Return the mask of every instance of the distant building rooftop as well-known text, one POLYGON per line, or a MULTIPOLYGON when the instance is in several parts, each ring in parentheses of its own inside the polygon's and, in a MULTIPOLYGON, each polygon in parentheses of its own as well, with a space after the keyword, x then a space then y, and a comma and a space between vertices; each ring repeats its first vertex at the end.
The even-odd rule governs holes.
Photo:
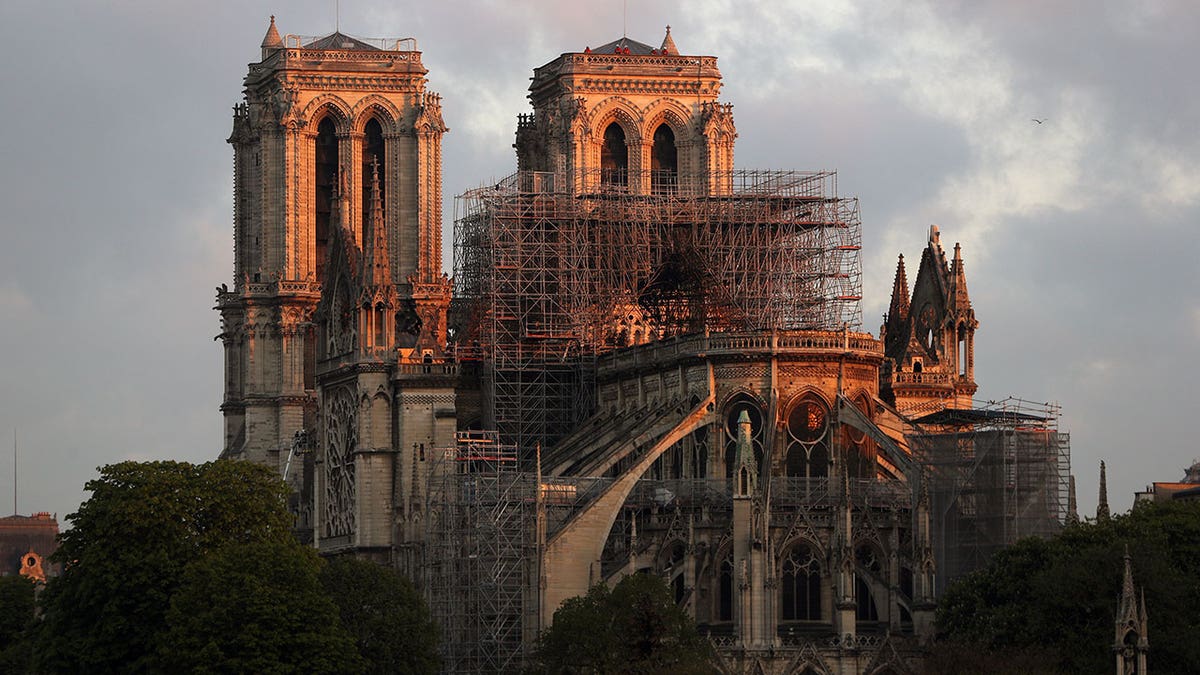
POLYGON ((0 576, 24 574, 43 580, 47 574, 54 576, 57 572, 57 565, 52 568, 45 560, 57 549, 58 522, 49 512, 39 512, 29 516, 16 515, 0 518, 0 576))

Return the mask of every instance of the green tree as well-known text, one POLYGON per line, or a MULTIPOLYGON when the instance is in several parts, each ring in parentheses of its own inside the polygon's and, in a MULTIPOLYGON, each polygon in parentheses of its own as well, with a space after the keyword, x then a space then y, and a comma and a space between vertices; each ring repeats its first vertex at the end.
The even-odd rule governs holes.
POLYGON ((697 632, 694 621, 685 611, 674 604, 670 590, 661 579, 654 575, 636 574, 624 578, 611 591, 603 584, 594 585, 586 595, 569 599, 555 612, 552 626, 543 634, 537 655, 540 667, 550 673, 693 673, 716 672, 710 662, 712 648, 697 632))
POLYGON ((439 633, 423 600, 406 578, 393 569, 344 555, 328 561, 320 575, 323 586, 338 607, 343 625, 349 630, 366 665, 364 672, 404 675, 432 674, 439 672, 440 662, 437 652, 439 633))
POLYGON ((29 669, 30 652, 27 631, 34 618, 35 600, 35 585, 33 581, 23 576, 0 576, 0 672, 23 672, 29 669))
POLYGON ((35 636, 35 665, 40 672, 134 673, 157 671, 158 642, 165 630, 171 596, 180 585, 185 567, 220 547, 238 543, 290 543, 292 519, 285 506, 286 486, 267 468, 247 462, 219 461, 200 465, 173 462, 121 463, 100 468, 100 476, 84 485, 91 495, 69 519, 73 526, 60 535, 60 546, 52 559, 63 564, 63 574, 48 583, 42 596, 43 617, 35 636))
POLYGON ((313 551, 293 541, 232 544, 190 563, 184 572, 180 586, 173 596, 166 618, 168 629, 159 642, 160 667, 165 671, 196 673, 256 673, 266 675, 289 673, 356 673, 364 671, 352 638, 342 626, 336 605, 322 589, 318 575, 323 563, 313 551))
POLYGON ((1200 502, 1171 502, 1162 504, 1143 504, 1108 521, 1073 525, 1051 540, 1026 539, 997 554, 987 567, 952 584, 939 603, 937 624, 943 644, 938 649, 951 652, 972 646, 1003 656, 1039 650, 1058 672, 1104 672, 1111 669, 1114 622, 1123 575, 1124 550, 1130 551, 1135 583, 1144 593, 1148 611, 1151 669, 1162 672, 1187 672, 1200 662, 1200 614, 1193 609, 1200 605, 1200 502))

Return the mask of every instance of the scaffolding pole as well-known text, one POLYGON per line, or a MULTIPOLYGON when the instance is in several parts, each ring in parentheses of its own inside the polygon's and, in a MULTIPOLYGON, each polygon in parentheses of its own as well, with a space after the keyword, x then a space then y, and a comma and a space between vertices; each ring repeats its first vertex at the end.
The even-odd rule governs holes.
POLYGON ((579 177, 583 191, 566 191, 566 182, 554 174, 522 172, 457 198, 454 253, 456 298, 476 311, 463 313, 471 319, 457 331, 459 354, 476 354, 483 362, 484 425, 498 430, 505 442, 519 446, 527 466, 531 449, 538 443, 549 446, 591 413, 590 392, 594 356, 619 348, 688 333, 775 330, 857 330, 861 325, 861 226, 857 200, 838 197, 834 172, 733 171, 682 185, 669 176, 629 176, 614 185, 601 175, 579 177))
POLYGON ((517 471, 517 454, 514 446, 500 443, 496 432, 459 432, 455 447, 439 451, 432 469, 426 509, 426 550, 423 573, 428 582, 428 599, 434 620, 442 627, 443 669, 455 673, 494 673, 519 671, 524 657, 524 641, 531 622, 536 622, 536 601, 528 596, 535 591, 530 579, 537 562, 534 520, 535 476, 517 471))
POLYGON ((967 410, 948 409, 927 418, 908 438, 909 446, 928 480, 935 534, 935 556, 938 570, 937 589, 939 595, 948 583, 983 566, 999 550, 1029 536, 1049 537, 1060 531, 1067 517, 1070 468, 1069 434, 1057 430, 1060 411, 1056 404, 1039 404, 1013 398, 997 402, 979 403, 967 410))

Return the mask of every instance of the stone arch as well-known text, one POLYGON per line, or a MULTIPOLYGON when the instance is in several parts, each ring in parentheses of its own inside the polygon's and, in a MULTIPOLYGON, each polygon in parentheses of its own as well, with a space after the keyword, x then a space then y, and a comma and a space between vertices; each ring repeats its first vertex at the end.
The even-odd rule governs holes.
MULTIPOLYGON (((631 466, 614 479, 594 500, 580 510, 556 533, 548 539, 542 559, 542 569, 546 570, 546 580, 541 599, 541 626, 552 624, 554 611, 568 598, 585 593, 587 589, 600 575, 600 562, 605 542, 618 513, 637 483, 655 461, 676 442, 699 427, 715 421, 714 395, 710 388, 705 398, 696 402, 694 407, 683 415, 672 428, 636 455, 631 466)), ((708 378, 712 383, 711 369, 708 378)))
POLYGON ((814 396, 820 399, 823 404, 831 410, 833 409, 834 402, 828 394, 818 387, 811 385, 804 385, 792 391, 782 403, 780 409, 784 411, 788 411, 796 404, 800 402, 803 398, 814 396))
POLYGON ((311 101, 305 108, 302 119, 308 120, 306 126, 312 129, 314 134, 318 124, 327 117, 333 121, 338 135, 348 134, 351 130, 350 122, 353 118, 352 110, 341 97, 331 94, 322 94, 311 101))
POLYGON ((591 118, 592 122, 591 133, 593 138, 602 138, 605 130, 609 124, 615 122, 620 125, 625 134, 627 143, 632 144, 640 143, 643 137, 641 119, 636 105, 628 99, 618 96, 613 96, 603 101, 592 111, 591 118))
POLYGON ((793 533, 791 536, 783 540, 776 548, 779 553, 775 562, 777 571, 783 560, 783 554, 798 545, 805 545, 811 547, 823 564, 827 561, 827 550, 820 540, 815 538, 812 533, 793 533))
POLYGON ((389 100, 377 94, 371 94, 358 101, 355 105, 352 112, 353 122, 353 132, 358 133, 363 133, 366 125, 372 118, 377 119, 383 128, 384 135, 399 132, 403 113, 389 100))
POLYGON ((661 124, 667 124, 675 134, 677 143, 690 140, 693 133, 692 125, 690 121, 691 115, 688 109, 675 98, 661 98, 652 102, 643 109, 642 118, 645 122, 643 126, 643 138, 650 138, 657 127, 661 124))

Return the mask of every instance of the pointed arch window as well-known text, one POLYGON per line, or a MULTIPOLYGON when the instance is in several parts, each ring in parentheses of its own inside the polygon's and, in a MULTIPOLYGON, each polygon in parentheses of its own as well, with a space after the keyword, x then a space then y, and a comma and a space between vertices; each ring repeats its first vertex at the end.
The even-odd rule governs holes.
POLYGON ((783 559, 781 567, 781 602, 782 620, 787 621, 822 621, 821 602, 821 581, 822 571, 820 563, 811 547, 806 544, 797 544, 791 548, 783 559))
MULTIPOLYGON (((841 445, 845 452, 847 470, 851 478, 868 479, 875 478, 877 471, 877 455, 875 443, 870 440, 866 433, 847 424, 842 427, 841 445)), ((864 393, 854 397, 853 404, 868 419, 872 418, 870 401, 864 393)))
POLYGON ((709 456, 708 451, 708 427, 702 427, 693 433, 691 437, 692 451, 692 477, 696 479, 702 479, 707 477, 709 456))
POLYGON ((874 595, 874 588, 882 576, 883 568, 878 554, 871 546, 862 546, 856 552, 856 572, 855 577, 857 606, 856 611, 856 617, 857 621, 874 622, 879 621, 879 611, 874 595))
POLYGON ((737 461, 736 445, 738 430, 738 418, 743 410, 747 412, 750 420, 750 434, 756 462, 761 471, 762 464, 763 440, 763 413, 758 404, 749 395, 739 395, 726 408, 724 428, 725 434, 725 477, 732 482, 737 461))
POLYGON ((601 153, 601 179, 604 184, 624 186, 628 185, 628 149, 624 129, 616 122, 612 122, 605 128, 601 153))
POLYGON ((315 143, 315 220, 315 259, 316 281, 324 285, 327 250, 331 229, 337 225, 332 220, 337 180, 337 170, 339 163, 339 151, 335 125, 331 117, 325 117, 318 125, 318 131, 315 143))
POLYGON ((724 622, 733 621, 733 603, 734 569, 732 553, 727 553, 720 564, 718 580, 718 597, 717 620, 724 622))
POLYGON ((788 439, 785 460, 785 473, 787 477, 798 478, 822 478, 827 477, 830 457, 829 446, 829 409, 825 402, 815 395, 808 395, 795 404, 788 414, 786 423, 788 439))
POLYGON ((380 201, 386 210, 386 161, 382 126, 376 118, 372 117, 364 127, 361 180, 361 208, 363 228, 363 242, 370 241, 373 234, 368 230, 371 226, 371 206, 373 197, 371 193, 373 162, 378 162, 380 201))
POLYGON ((677 178, 677 152, 674 133, 670 126, 664 123, 658 126, 653 135, 653 142, 651 152, 651 179, 653 191, 658 194, 674 191, 677 178))

